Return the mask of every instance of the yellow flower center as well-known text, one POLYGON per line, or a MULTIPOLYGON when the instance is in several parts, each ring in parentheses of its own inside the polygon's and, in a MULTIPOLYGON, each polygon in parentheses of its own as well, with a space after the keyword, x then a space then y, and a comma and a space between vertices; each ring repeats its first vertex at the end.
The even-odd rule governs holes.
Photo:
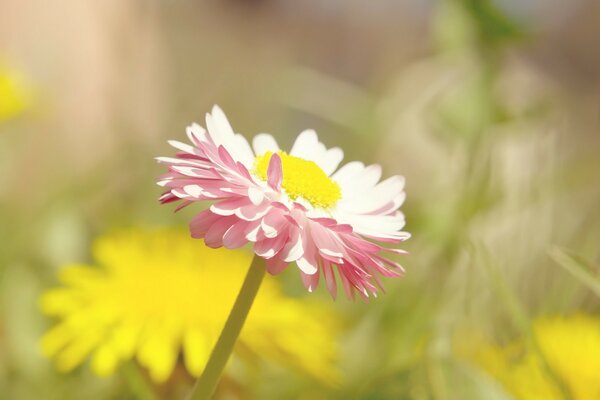
MULTIPOLYGON (((315 162, 289 155, 279 150, 278 155, 281 157, 283 177, 282 186, 290 199, 294 200, 301 198, 307 201, 313 206, 319 208, 328 209, 334 207, 341 198, 341 190, 339 185, 329 177, 315 162)), ((262 155, 256 157, 254 167, 254 173, 261 179, 267 181, 267 171, 269 163, 273 153, 269 151, 262 155)))

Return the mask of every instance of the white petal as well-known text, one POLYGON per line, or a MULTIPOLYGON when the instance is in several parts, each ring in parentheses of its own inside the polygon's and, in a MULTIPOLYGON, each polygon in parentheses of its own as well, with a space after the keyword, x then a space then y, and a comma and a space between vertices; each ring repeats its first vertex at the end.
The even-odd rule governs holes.
POLYGON ((298 136, 290 152, 290 155, 294 156, 315 162, 327 175, 331 175, 336 170, 343 158, 343 151, 339 148, 332 148, 328 150, 323 143, 319 142, 317 134, 314 130, 305 130, 298 136))
POLYGON ((299 134, 294 143, 290 152, 290 155, 298 157, 305 158, 313 154, 318 145, 318 138, 316 132, 313 130, 305 130, 299 134))
MULTIPOLYGON (((343 199, 344 198, 348 198, 366 193, 366 192, 371 190, 377 183, 381 177, 382 172, 380 165, 370 165, 361 170, 357 170, 354 174, 348 174, 341 180, 333 178, 341 185, 343 199)), ((344 166, 339 172, 341 172, 344 166)))
POLYGON ((254 137, 252 143, 255 154, 258 156, 262 155, 269 151, 276 154, 280 149, 276 141, 272 135, 265 133, 260 133, 254 137))
POLYGON ((363 163, 356 161, 352 161, 342 166, 335 174, 331 177, 341 185, 349 181, 352 181, 354 178, 356 176, 363 171, 365 167, 363 163))
POLYGON ((195 167, 201 167, 202 163, 201 161, 195 160, 190 160, 171 157, 156 157, 155 159, 160 163, 170 164, 181 165, 189 165, 195 167))
POLYGON ((209 208, 212 213, 217 215, 224 216, 230 216, 235 214, 236 208, 227 208, 219 207, 219 206, 218 202, 217 204, 212 204, 209 208))
POLYGON ((181 166, 172 166, 171 168, 175 171, 183 175, 185 175, 191 177, 195 177, 204 178, 211 175, 211 172, 203 169, 196 166, 191 167, 181 166))
POLYGON ((266 223, 265 219, 261 219, 261 227, 265 236, 268 238, 273 238, 277 236, 278 232, 278 231, 275 227, 271 226, 266 223))
POLYGON ((217 146, 224 145, 228 150, 234 137, 233 129, 222 110, 216 105, 212 108, 212 113, 206 113, 206 123, 209 134, 217 146))
POLYGON ((186 130, 186 134, 191 143, 196 143, 196 141, 205 141, 206 139, 206 130, 198 124, 197 123, 193 123, 193 124, 187 127, 186 130))
POLYGON ((248 191, 248 195, 251 202, 255 205, 260 205, 262 202, 264 198, 264 191, 259 188, 253 187, 249 187, 248 191))
POLYGON ((343 158, 343 151, 339 148, 335 147, 328 150, 325 154, 320 160, 316 161, 317 163, 329 177, 332 173, 336 170, 343 158))
POLYGON ((180 198, 184 199, 190 197, 187 193, 183 192, 178 189, 172 189, 171 192, 174 195, 179 198, 180 198))
POLYGON ((212 117, 217 127, 221 134, 227 137, 231 137, 235 134, 225 114, 222 110, 218 105, 214 105, 212 111, 212 117))
POLYGON ((314 130, 305 130, 299 134, 290 152, 290 155, 315 162, 318 164, 323 159, 326 154, 326 149, 324 145, 319 142, 317 134, 314 130))
POLYGON ((254 160, 254 154, 248 142, 243 135, 235 134, 223 111, 216 105, 212 108, 212 113, 206 115, 206 124, 211 137, 217 146, 224 146, 225 148, 235 161, 240 162, 248 169, 252 167, 254 160))
POLYGON ((364 214, 379 210, 387 204, 393 202, 397 209, 404 199, 401 195, 404 185, 404 178, 399 176, 392 176, 374 187, 370 189, 362 190, 358 190, 355 195, 346 197, 338 204, 342 208, 358 214, 364 214))
POLYGON ((260 224, 257 224, 253 229, 246 233, 246 237, 249 241, 253 242, 256 242, 258 238, 258 234, 261 228, 260 224))
POLYGON ((196 198, 201 196, 203 192, 199 185, 187 185, 183 187, 184 191, 191 196, 196 197, 196 198))
POLYGON ((355 232, 359 234, 370 236, 386 237, 391 238, 396 237, 401 234, 400 230, 405 226, 405 220, 403 214, 398 212, 396 215, 385 216, 377 215, 366 215, 354 214, 350 212, 346 212, 341 210, 337 210, 332 213, 335 219, 341 224, 350 224, 355 232))
POLYGON ((324 254, 333 257, 340 258, 344 257, 342 253, 331 250, 329 249, 323 248, 319 250, 319 251, 324 254))
POLYGON ((283 250, 283 255, 285 255, 284 260, 286 262, 290 262, 295 261, 301 257, 304 253, 302 240, 301 235, 298 235, 297 239, 295 243, 291 242, 287 244, 283 250))
POLYGON ((175 140, 169 140, 168 143, 173 147, 186 153, 193 154, 195 154, 195 150, 193 146, 186 144, 180 142, 175 140))
MULTIPOLYGON (((306 258, 302 257, 295 261, 296 262, 301 271, 305 273, 305 274, 312 275, 316 273, 318 269, 315 265, 311 264, 306 258)), ((311 290, 309 289, 309 291, 313 291, 311 290)))
POLYGON ((250 170, 254 163, 254 154, 251 149, 250 145, 243 135, 239 134, 235 134, 232 141, 231 147, 232 148, 228 149, 234 160, 241 162, 246 168, 250 170))

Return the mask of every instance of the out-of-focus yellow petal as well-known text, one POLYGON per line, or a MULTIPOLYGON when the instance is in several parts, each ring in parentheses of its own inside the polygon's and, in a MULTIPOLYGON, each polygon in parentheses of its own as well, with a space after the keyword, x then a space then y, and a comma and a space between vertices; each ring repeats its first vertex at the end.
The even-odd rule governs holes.
POLYGON ((98 348, 95 352, 92 359, 91 366, 93 372, 102 377, 107 376, 113 374, 118 364, 120 358, 117 350, 109 343, 98 348))
POLYGON ((96 285, 99 281, 102 275, 102 271, 84 264, 71 264, 73 265, 68 265, 61 269, 59 276, 60 282, 69 287, 78 287, 86 288, 92 285, 96 285))
POLYGON ((187 330, 184 337, 183 346, 185 358, 185 363, 188 370, 192 376, 199 377, 203 371, 211 351, 205 332, 200 327, 195 327, 187 330))
MULTIPOLYGON (((43 312, 59 319, 59 324, 42 339, 43 354, 55 358, 58 368, 67 371, 82 363, 92 353, 92 371, 101 376, 112 374, 119 364, 133 359, 146 368, 155 382, 168 380, 182 352, 185 369, 193 376, 200 375, 232 307, 252 258, 251 253, 221 249, 210 249, 198 241, 190 240, 188 233, 168 230, 146 231, 131 230, 102 237, 95 242, 93 253, 100 266, 70 265, 60 272, 61 288, 50 290, 41 297, 40 305, 43 312)), ((285 297, 281 292, 274 277, 266 276, 239 339, 236 351, 243 350, 244 358, 250 357, 283 365, 325 383, 336 383, 340 378, 335 363, 337 355, 336 331, 333 314, 320 304, 311 305, 302 301, 285 297)))
POLYGON ((31 91, 22 75, 14 71, 10 71, 0 66, 0 122, 11 118, 19 114, 29 107, 31 102, 31 91))
POLYGON ((79 305, 76 298, 74 297, 71 289, 59 288, 58 289, 48 290, 40 299, 40 306, 43 312, 48 315, 60 316, 61 315, 67 315, 75 310, 79 305))
POLYGON ((45 334, 42 338, 40 344, 41 349, 43 354, 47 357, 52 357, 56 355, 58 351, 70 342, 73 338, 73 334, 65 322, 54 327, 45 334))
POLYGON ((178 353, 172 337, 159 330, 155 330, 148 333, 147 337, 143 340, 138 351, 138 359, 140 363, 148 368, 152 379, 158 382, 164 382, 170 375, 175 365, 178 353))
POLYGON ((128 321, 122 324, 113 331, 113 340, 115 349, 118 351, 122 358, 131 358, 135 353, 138 343, 138 339, 142 330, 142 324, 128 321))
POLYGON ((94 349, 101 339, 101 335, 98 333, 91 333, 77 336, 77 338, 58 353, 55 359, 57 368, 63 372, 68 372, 80 365, 90 352, 94 349))
MULTIPOLYGON (((600 317, 580 314, 568 317, 543 317, 534 321, 533 327, 542 352, 551 369, 555 372, 570 392, 574 400, 583 400, 600 398, 600 317)), ((519 400, 539 399, 558 400, 564 397, 556 382, 547 372, 542 361, 534 351, 527 346, 527 340, 518 339, 505 346, 496 346, 492 344, 479 344, 471 357, 501 383, 519 400)))
POLYGON ((600 318, 582 314, 578 314, 567 318, 563 317, 545 318, 536 321, 534 328, 542 350, 552 367, 569 385, 576 399, 583 399, 600 398, 600 318))

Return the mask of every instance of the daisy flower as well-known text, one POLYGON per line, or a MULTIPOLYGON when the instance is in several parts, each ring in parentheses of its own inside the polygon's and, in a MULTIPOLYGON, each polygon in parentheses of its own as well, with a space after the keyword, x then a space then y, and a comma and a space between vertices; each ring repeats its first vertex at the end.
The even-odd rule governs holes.
POLYGON ((315 290, 322 275, 330 294, 335 298, 337 290, 335 270, 348 297, 354 298, 356 292, 365 299, 382 289, 379 276, 394 277, 403 273, 402 267, 383 254, 388 253, 403 254, 402 250, 384 247, 374 241, 396 244, 409 238, 409 234, 402 231, 405 223, 403 214, 398 210, 405 198, 403 177, 393 176, 380 182, 382 170, 379 165, 366 166, 360 162, 352 161, 338 168, 343 158, 343 151, 337 147, 328 149, 319 140, 314 130, 306 130, 300 133, 289 153, 281 150, 272 135, 262 133, 254 137, 251 146, 242 135, 235 133, 221 109, 216 106, 206 117, 206 129, 195 123, 186 129, 190 144, 173 141, 168 142, 179 151, 175 157, 159 157, 158 161, 168 166, 168 172, 160 177, 158 184, 168 189, 160 198, 161 203, 180 202, 177 210, 196 202, 211 201, 210 206, 195 216, 190 224, 191 236, 203 239, 209 247, 237 248, 252 243, 255 255, 265 259, 268 272, 276 275, 293 262, 298 266, 305 287, 310 291, 315 290))
MULTIPOLYGON (((58 321, 41 340, 42 353, 54 360, 58 369, 66 373, 90 359, 92 371, 99 376, 112 375, 120 364, 133 360, 146 369, 154 382, 163 382, 171 376, 179 362, 192 377, 200 376, 239 291, 252 257, 251 252, 212 249, 189 240, 187 233, 169 230, 129 230, 102 237, 95 241, 92 252, 98 266, 78 265, 67 266, 60 273, 61 286, 47 291, 41 298, 41 310, 58 321)), ((312 304, 284 296, 275 279, 265 279, 233 352, 234 358, 255 368, 258 359, 291 368, 325 384, 334 384, 341 378, 335 363, 338 350, 336 339, 338 324, 334 314, 321 304, 312 304)))

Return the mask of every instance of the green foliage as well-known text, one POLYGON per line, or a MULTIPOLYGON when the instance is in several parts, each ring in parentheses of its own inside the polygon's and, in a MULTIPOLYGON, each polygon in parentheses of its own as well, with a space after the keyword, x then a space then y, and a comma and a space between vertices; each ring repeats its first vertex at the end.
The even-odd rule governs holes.
POLYGON ((526 35, 524 29, 506 15, 493 0, 456 0, 462 3, 465 9, 469 14, 477 29, 482 45, 496 46, 509 43, 516 40, 521 39, 526 35))

